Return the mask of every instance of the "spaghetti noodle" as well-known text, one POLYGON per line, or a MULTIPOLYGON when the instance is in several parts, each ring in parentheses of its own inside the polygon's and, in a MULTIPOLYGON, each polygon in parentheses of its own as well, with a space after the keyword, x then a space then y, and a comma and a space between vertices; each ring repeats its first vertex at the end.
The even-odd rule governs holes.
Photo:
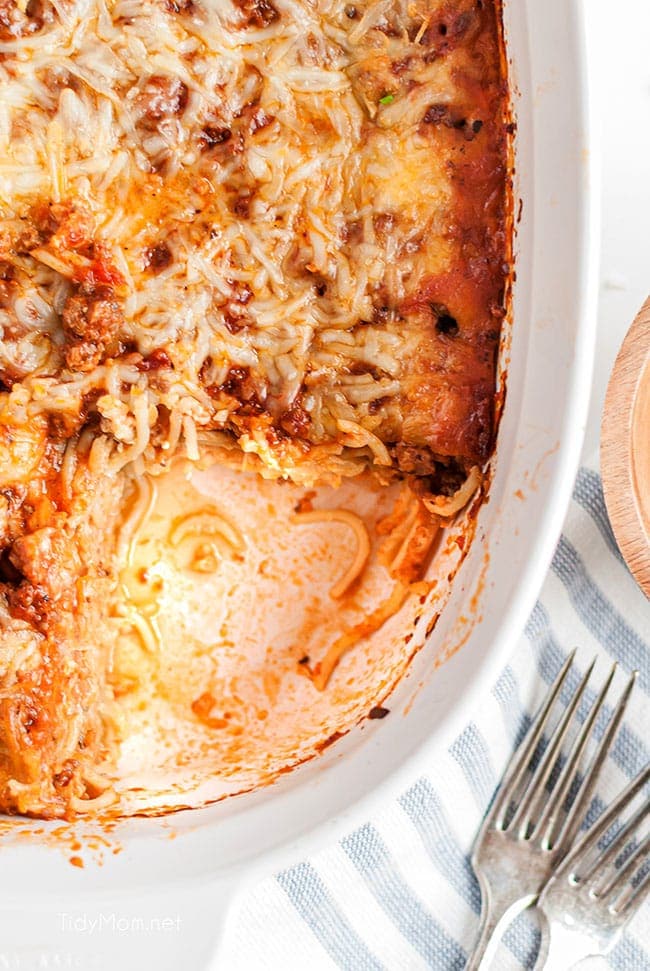
POLYGON ((454 494, 448 497, 444 496, 423 496, 422 500, 427 509, 433 514, 446 518, 451 518, 463 509, 478 490, 482 481, 482 474, 478 466, 473 466, 463 483, 454 494))
POLYGON ((130 605, 124 616, 124 621, 137 635, 141 643, 143 648, 147 654, 154 656, 158 653, 161 646, 161 636, 154 616, 145 616, 143 612, 133 605, 130 605))
POLYGON ((360 517, 348 510, 340 509, 323 509, 298 512, 291 517, 292 523, 301 524, 338 522, 346 525, 353 531, 356 542, 356 549, 354 558, 350 565, 343 575, 331 588, 330 594, 335 600, 343 597, 364 571, 370 554, 370 539, 367 527, 360 517))
POLYGON ((216 507, 207 507, 199 511, 179 517, 175 520, 169 533, 168 542, 173 547, 178 549, 188 538, 207 537, 223 540, 232 554, 240 555, 246 544, 244 538, 236 527, 228 521, 216 507))
POLYGON ((301 666, 319 691, 325 690, 332 675, 343 656, 363 639, 381 628, 383 624, 397 613, 403 605, 409 593, 408 587, 397 581, 390 596, 362 621, 340 636, 329 648, 324 658, 313 667, 306 665, 301 666))

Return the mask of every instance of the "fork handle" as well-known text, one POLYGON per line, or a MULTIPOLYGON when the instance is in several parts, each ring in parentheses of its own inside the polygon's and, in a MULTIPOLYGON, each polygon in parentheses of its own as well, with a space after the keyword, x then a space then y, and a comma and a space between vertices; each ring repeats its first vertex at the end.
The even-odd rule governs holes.
POLYGON ((490 965, 503 931, 519 913, 528 907, 532 902, 530 897, 521 899, 504 907, 496 906, 489 893, 484 887, 482 897, 482 904, 477 941, 465 967, 465 971, 485 971, 490 965))
POLYGON ((500 936, 495 933, 503 919, 503 915, 499 918, 495 918, 490 912, 490 908, 482 907, 478 938, 473 951, 468 960, 465 971, 478 971, 482 966, 486 969, 490 964, 500 936))

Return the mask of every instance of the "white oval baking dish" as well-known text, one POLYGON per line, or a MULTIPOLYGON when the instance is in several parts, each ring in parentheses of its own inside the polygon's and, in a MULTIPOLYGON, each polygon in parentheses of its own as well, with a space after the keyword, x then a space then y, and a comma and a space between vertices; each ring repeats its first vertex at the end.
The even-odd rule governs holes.
MULTIPOLYGON (((481 509, 476 540, 454 584, 452 596, 431 638, 391 697, 391 718, 366 723, 315 759, 268 788, 166 819, 132 819, 118 825, 111 838, 121 845, 121 853, 105 852, 103 865, 76 869, 50 839, 33 834, 34 826, 18 822, 3 838, 0 902, 0 959, 8 968, 55 967, 133 971, 148 968, 201 970, 222 965, 217 954, 225 914, 240 887, 334 839, 415 778, 421 766, 462 727, 504 663, 540 588, 566 511, 579 454, 587 410, 595 326, 597 241, 593 145, 590 134, 582 7, 580 0, 509 0, 505 12, 512 85, 518 125, 516 191, 524 206, 517 234, 517 275, 507 393, 489 502, 481 509), (150 918, 180 920, 173 933, 137 933, 150 918), (471 622, 464 620, 467 602, 476 596, 471 622), (451 656, 438 667, 434 661, 448 652, 451 656)), ((45 835, 60 824, 38 825, 45 835)))

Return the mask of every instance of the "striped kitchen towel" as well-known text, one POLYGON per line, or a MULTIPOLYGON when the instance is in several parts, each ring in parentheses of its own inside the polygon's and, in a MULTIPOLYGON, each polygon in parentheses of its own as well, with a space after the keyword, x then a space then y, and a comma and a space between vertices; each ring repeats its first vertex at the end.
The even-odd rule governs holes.
MULTIPOLYGON (((579 662, 596 653, 601 655, 600 673, 615 658, 624 672, 640 670, 639 684, 603 774, 590 814, 592 818, 648 762, 650 737, 650 605, 631 578, 619 554, 607 517, 598 472, 583 466, 578 475, 568 519, 540 597, 510 661, 475 716, 448 750, 432 760, 427 773, 365 824, 328 849, 261 883, 244 901, 230 943, 228 969, 292 969, 364 971, 421 971, 461 971, 474 941, 480 906, 480 892, 467 856, 477 829, 513 750, 527 728, 530 718, 571 647, 579 645, 579 662)), ((536 915, 531 910, 520 916, 507 932, 492 966, 500 971, 532 968, 540 937, 536 915)), ((625 971, 650 971, 650 905, 635 917, 608 960, 593 964, 625 971)))

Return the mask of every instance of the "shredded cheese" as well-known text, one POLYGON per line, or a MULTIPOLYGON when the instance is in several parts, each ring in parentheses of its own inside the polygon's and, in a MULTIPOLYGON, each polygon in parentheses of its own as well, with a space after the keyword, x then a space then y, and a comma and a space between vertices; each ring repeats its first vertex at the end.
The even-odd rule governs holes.
MULTIPOLYGON (((312 445, 331 442, 366 451, 370 462, 392 464, 382 438, 400 427, 399 376, 416 340, 396 319, 374 323, 378 293, 388 280, 395 300, 425 274, 445 269, 449 260, 442 219, 452 190, 444 156, 437 157, 411 122, 406 101, 398 97, 379 105, 382 125, 370 124, 358 65, 373 52, 366 42, 390 5, 375 3, 357 23, 349 20, 343 0, 320 0, 315 4, 278 0, 266 24, 230 2, 177 5, 161 0, 80 0, 47 8, 42 20, 0 36, 0 231, 14 231, 36 203, 72 203, 91 215, 94 238, 109 247, 111 263, 119 270, 125 319, 120 336, 145 357, 164 347, 172 369, 161 379, 120 360, 115 394, 109 391, 110 370, 100 363, 86 374, 66 365, 60 314, 89 258, 60 242, 33 247, 27 257, 13 251, 27 331, 18 342, 4 334, 1 364, 22 374, 28 410, 76 414, 91 389, 106 391, 101 429, 116 439, 113 472, 147 454, 161 411, 179 417, 189 456, 198 456, 196 427, 227 423, 233 408, 218 411, 204 385, 222 386, 233 368, 251 369, 261 403, 276 417, 290 410, 300 394, 312 445), (384 239, 374 218, 383 213, 400 221, 384 239), (346 246, 349 235, 362 231, 363 243, 346 246)), ((419 68, 418 84, 448 99, 453 91, 449 64, 441 58, 419 68)), ((250 434, 247 447, 281 474, 291 474, 291 459, 279 459, 263 439, 250 434)), ((170 439, 179 436, 178 417, 166 427, 170 439)), ((426 19, 413 8, 420 33, 426 19)))

